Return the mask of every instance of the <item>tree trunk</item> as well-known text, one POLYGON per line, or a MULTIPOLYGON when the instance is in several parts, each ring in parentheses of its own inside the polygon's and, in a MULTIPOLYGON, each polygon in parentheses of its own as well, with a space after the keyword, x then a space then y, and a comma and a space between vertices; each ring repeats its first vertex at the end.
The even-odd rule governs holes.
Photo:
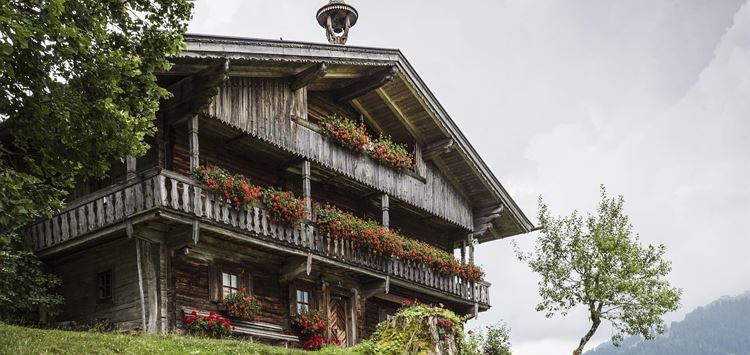
POLYGON ((573 355, 581 355, 585 346, 587 343, 595 333, 599 326, 601 322, 600 319, 596 318, 592 320, 592 325, 591 327, 584 337, 580 340, 579 346, 573 353, 573 355))

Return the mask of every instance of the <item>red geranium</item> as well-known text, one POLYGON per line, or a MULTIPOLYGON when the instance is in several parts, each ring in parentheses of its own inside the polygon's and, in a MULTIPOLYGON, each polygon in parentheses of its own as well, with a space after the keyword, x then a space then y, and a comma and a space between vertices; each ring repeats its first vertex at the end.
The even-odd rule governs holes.
POLYGON ((450 253, 424 242, 404 237, 397 232, 379 225, 371 220, 364 220, 331 206, 327 206, 318 211, 317 225, 322 233, 334 238, 349 240, 356 246, 369 249, 384 255, 398 257, 420 264, 426 265, 443 274, 457 275, 471 281, 481 281, 484 272, 477 266, 472 264, 463 264, 456 260, 450 253))
POLYGON ((262 197, 264 205, 268 208, 271 220, 275 223, 279 224, 292 225, 306 216, 307 212, 305 204, 305 200, 296 198, 291 192, 280 191, 273 188, 268 188, 263 190, 262 197))
POLYGON ((339 345, 341 344, 340 340, 327 338, 325 334, 329 324, 320 311, 312 310, 306 310, 308 311, 303 311, 292 317, 291 322, 294 327, 297 328, 301 335, 307 339, 303 344, 303 348, 307 350, 318 350, 326 345, 332 344, 339 345))
POLYGON ((245 287, 241 291, 229 295, 224 298, 223 303, 227 308, 229 310, 230 316, 249 320, 253 320, 259 312, 261 307, 260 301, 247 293, 245 287))
POLYGON ((394 142, 389 136, 382 135, 379 139, 373 142, 372 146, 369 146, 367 152, 373 158, 383 164, 397 170, 408 170, 413 168, 414 163, 413 159, 407 150, 405 145, 394 142))
POLYGON ((358 124, 347 118, 335 114, 323 118, 321 122, 324 135, 330 138, 335 142, 344 147, 352 150, 356 152, 363 152, 365 148, 370 142, 370 138, 362 121, 358 124))
POLYGON ((257 201, 261 195, 261 188, 252 184, 246 176, 238 174, 234 175, 230 173, 226 170, 215 166, 210 167, 204 167, 198 168, 193 172, 196 179, 206 184, 208 190, 216 195, 224 198, 226 202, 232 204, 235 208, 239 208, 247 204, 257 201))
POLYGON ((201 315, 197 311, 193 310, 191 314, 182 318, 186 326, 186 331, 192 335, 213 337, 216 338, 221 338, 230 336, 234 328, 228 318, 224 318, 212 311, 207 316, 201 315))

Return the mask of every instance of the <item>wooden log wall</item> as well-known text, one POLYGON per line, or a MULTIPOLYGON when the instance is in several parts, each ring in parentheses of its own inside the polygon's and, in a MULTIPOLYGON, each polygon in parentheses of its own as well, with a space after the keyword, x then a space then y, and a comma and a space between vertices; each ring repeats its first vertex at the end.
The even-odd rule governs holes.
POLYGON ((430 165, 425 167, 425 181, 380 165, 368 157, 354 153, 323 140, 320 134, 292 122, 291 116, 307 118, 306 90, 291 91, 287 80, 268 78, 244 78, 234 77, 224 83, 209 110, 210 115, 257 138, 346 176, 374 189, 417 207, 467 229, 473 229, 472 210, 470 204, 438 169, 430 165))
POLYGON ((117 329, 133 329, 140 328, 142 324, 140 299, 138 289, 138 280, 134 240, 121 239, 121 240, 101 245, 55 261, 50 265, 53 273, 60 277, 64 285, 72 286, 61 288, 61 294, 65 300, 61 314, 55 317, 57 321, 74 321, 85 324, 92 324, 101 318, 106 318, 112 321, 117 329), (97 274, 108 270, 112 270, 112 300, 99 301, 99 295, 97 274))

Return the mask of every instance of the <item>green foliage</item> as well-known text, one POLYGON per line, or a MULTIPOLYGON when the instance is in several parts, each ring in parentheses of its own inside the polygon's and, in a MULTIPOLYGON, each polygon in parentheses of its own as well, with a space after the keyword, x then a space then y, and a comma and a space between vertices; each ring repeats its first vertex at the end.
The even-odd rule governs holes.
MULTIPOLYGON (((154 132, 154 119, 160 100, 167 97, 167 92, 156 84, 155 72, 169 70, 168 57, 177 54, 183 46, 183 37, 193 4, 191 0, 144 0, 120 1, 77 0, 11 0, 0 2, 0 157, 0 229, 6 260, 27 260, 25 267, 38 264, 29 253, 15 249, 11 234, 34 218, 48 215, 57 210, 77 177, 101 177, 109 170, 110 162, 131 155, 142 155, 148 149, 143 137, 154 132)), ((33 289, 49 290, 54 283, 32 283, 42 281, 36 271, 22 268, 17 280, 33 289)), ((34 295, 11 294, 4 287, 0 292, 5 297, 37 299, 34 295)))
MULTIPOLYGON (((139 333, 121 334, 36 329, 7 325, 0 323, 0 354, 11 354, 15 355, 28 354, 130 354, 135 355, 146 354, 173 355, 196 354, 209 355, 213 354, 284 355, 310 355, 311 353, 300 350, 277 347, 241 340, 216 339, 186 336, 173 334, 167 335, 144 335, 139 333)), ((373 355, 372 353, 356 352, 338 347, 338 349, 324 350, 321 354, 332 355, 348 355, 361 354, 373 355)))
POLYGON ((450 343, 453 342, 457 354, 472 354, 470 345, 466 342, 463 326, 464 319, 453 312, 443 308, 430 305, 415 303, 407 303, 389 320, 380 323, 370 340, 372 350, 377 354, 395 355, 408 354, 412 355, 425 354, 434 350, 439 342, 443 353, 448 353, 447 349, 451 348, 450 343), (452 336, 440 336, 437 323, 442 319, 450 320, 452 327, 452 336))
POLYGON ((539 219, 542 233, 533 252, 526 254, 515 248, 519 259, 528 263, 532 270, 540 275, 539 292, 542 299, 536 310, 546 312, 547 318, 557 314, 566 315, 569 310, 579 305, 586 306, 592 324, 590 331, 581 339, 578 354, 596 331, 602 320, 609 320, 613 326, 613 342, 618 343, 627 334, 639 334, 648 339, 664 331, 662 317, 666 312, 678 309, 681 291, 670 286, 666 279, 671 269, 671 263, 663 259, 665 246, 642 245, 637 234, 633 234, 628 216, 623 213, 624 197, 610 198, 602 185, 601 198, 596 215, 590 215, 585 219, 575 211, 568 217, 552 218, 541 197, 539 201, 539 219))
POLYGON ((487 326, 483 331, 478 334, 472 335, 469 338, 469 343, 473 353, 485 355, 511 355, 510 331, 510 327, 506 324, 502 322, 493 325, 487 326))
POLYGON ((43 271, 42 263, 30 252, 17 247, 18 240, 17 236, 13 235, 6 239, 0 239, 0 318, 7 321, 20 322, 24 320, 24 316, 33 311, 39 306, 51 310, 54 314, 54 309, 62 303, 62 298, 53 292, 54 288, 59 285, 59 279, 43 271))

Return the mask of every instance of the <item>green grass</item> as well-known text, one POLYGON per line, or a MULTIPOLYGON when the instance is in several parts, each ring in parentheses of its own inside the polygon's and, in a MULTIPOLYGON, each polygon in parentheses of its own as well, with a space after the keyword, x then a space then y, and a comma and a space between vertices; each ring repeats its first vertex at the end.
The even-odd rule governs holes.
POLYGON ((15 326, 0 323, 0 354, 136 354, 253 354, 286 355, 318 354, 333 355, 353 355, 361 352, 356 349, 330 348, 317 353, 307 352, 300 350, 265 345, 238 340, 224 340, 208 339, 176 335, 145 335, 125 333, 101 333, 38 329, 15 326))

